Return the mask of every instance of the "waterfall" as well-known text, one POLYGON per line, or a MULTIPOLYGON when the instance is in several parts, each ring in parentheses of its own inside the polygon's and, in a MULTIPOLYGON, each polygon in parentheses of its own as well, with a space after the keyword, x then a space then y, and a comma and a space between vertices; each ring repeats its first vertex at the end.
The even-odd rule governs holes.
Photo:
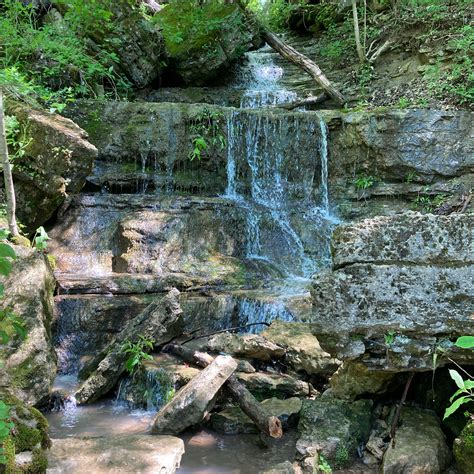
MULTIPOLYGON (((286 321, 293 321, 294 317, 281 301, 274 301, 268 302, 244 298, 239 302, 238 309, 238 313, 239 325, 258 323, 264 322, 269 323, 275 320, 286 321)), ((244 332, 249 333, 260 333, 265 326, 251 326, 245 329, 244 332)))
POLYGON ((321 208, 329 215, 329 208, 328 185, 328 153, 327 134, 328 136, 327 126, 322 116, 319 116, 320 134, 320 142, 319 153, 321 164, 321 186, 320 184, 321 192, 321 208))
POLYGON ((239 107, 252 109, 269 105, 275 105, 294 101, 298 98, 296 92, 287 89, 281 86, 280 81, 284 74, 284 69, 274 64, 272 50, 267 46, 257 51, 246 53, 247 62, 241 69, 238 75, 238 81, 237 85, 246 89, 241 99, 239 107))
POLYGON ((313 114, 287 114, 241 110, 230 112, 227 117, 227 185, 225 197, 234 201, 245 215, 247 224, 245 245, 247 258, 262 259, 275 263, 288 275, 309 276, 325 261, 328 247, 329 231, 322 231, 328 224, 324 219, 329 213, 327 155, 327 129, 323 119, 313 114), (321 234, 321 242, 317 243, 312 256, 307 249, 308 232, 314 228, 321 234), (319 188, 319 201, 315 193, 315 183, 319 188), (306 222, 301 226, 302 218, 306 222))

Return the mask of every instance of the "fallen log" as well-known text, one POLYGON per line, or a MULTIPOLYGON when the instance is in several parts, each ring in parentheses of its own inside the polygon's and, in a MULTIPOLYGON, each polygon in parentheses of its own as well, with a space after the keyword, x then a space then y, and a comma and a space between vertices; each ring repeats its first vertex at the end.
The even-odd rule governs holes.
POLYGON ((203 421, 213 408, 217 394, 223 385, 234 372, 237 367, 237 363, 231 356, 218 356, 203 370, 177 392, 170 402, 167 403, 157 414, 154 421, 152 429, 152 434, 166 434, 175 435, 180 433, 186 429, 203 421))
POLYGON ((136 343, 140 337, 150 339, 154 345, 161 345, 167 343, 173 338, 181 334, 183 327, 182 312, 178 301, 179 291, 174 288, 167 293, 164 297, 146 307, 139 315, 129 322, 121 332, 94 359, 89 367, 91 373, 75 394, 76 402, 81 404, 94 402, 111 390, 125 371, 125 363, 128 357, 122 348, 125 342, 136 343))
POLYGON ((324 102, 330 98, 328 96, 325 92, 317 96, 311 96, 304 99, 299 100, 287 103, 278 104, 269 106, 272 108, 279 108, 287 110, 292 110, 296 108, 310 106, 318 105, 324 102))
POLYGON ((266 30, 263 34, 264 40, 276 51, 284 58, 295 64, 308 73, 323 90, 340 105, 342 105, 346 102, 343 96, 326 77, 317 64, 280 39, 277 35, 266 30))
MULTIPOLYGON (((242 383, 238 381, 235 375, 231 375, 225 385, 231 395, 238 404, 242 410, 256 425, 262 432, 276 439, 280 438, 283 434, 281 421, 277 417, 269 415, 261 405, 242 383)), ((193 363, 201 367, 206 367, 213 362, 214 358, 207 353, 199 352, 177 344, 169 344, 162 349, 176 356, 189 363, 193 363)))

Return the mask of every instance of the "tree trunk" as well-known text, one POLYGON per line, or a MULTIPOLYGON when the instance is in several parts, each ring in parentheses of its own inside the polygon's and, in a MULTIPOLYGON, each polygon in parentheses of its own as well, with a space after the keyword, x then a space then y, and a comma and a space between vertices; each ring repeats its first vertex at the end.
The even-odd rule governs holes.
POLYGON ((343 96, 325 76, 317 64, 281 40, 278 36, 271 32, 265 31, 263 37, 268 44, 282 56, 295 64, 307 72, 324 91, 339 104, 342 105, 346 102, 343 96))
POLYGON ((357 8, 357 2, 356 0, 352 0, 352 7, 354 26, 354 32, 356 44, 357 52, 359 59, 362 65, 365 61, 365 53, 362 46, 360 38, 359 24, 357 8))
MULTIPOLYGON (((262 432, 274 438, 279 439, 283 434, 281 422, 278 417, 270 416, 255 398, 242 383, 238 381, 234 374, 227 381, 225 385, 234 399, 239 405, 242 410, 256 425, 262 432)), ((206 353, 194 351, 181 345, 173 344, 165 346, 164 350, 177 356, 186 362, 195 364, 201 367, 206 367, 214 360, 212 356, 206 353)))
POLYGON ((9 160, 4 117, 3 93, 0 87, 0 158, 3 168, 4 180, 6 197, 7 213, 7 218, 10 231, 13 237, 19 237, 19 232, 16 220, 16 202, 11 165, 9 160))

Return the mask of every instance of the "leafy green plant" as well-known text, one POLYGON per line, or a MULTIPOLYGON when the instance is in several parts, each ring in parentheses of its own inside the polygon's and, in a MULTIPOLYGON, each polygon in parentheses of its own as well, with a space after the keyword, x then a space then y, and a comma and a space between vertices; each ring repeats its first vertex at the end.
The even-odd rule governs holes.
POLYGON ((153 349, 153 341, 149 338, 139 335, 137 342, 126 341, 122 347, 122 352, 129 356, 125 362, 125 368, 129 374, 133 374, 140 366, 145 360, 153 360, 152 356, 147 353, 153 349))
POLYGON ((384 342, 387 347, 391 347, 393 344, 395 340, 395 332, 393 331, 389 331, 385 334, 384 335, 384 342))
POLYGON ((222 131, 221 121, 224 116, 220 113, 212 111, 205 107, 201 112, 194 117, 190 126, 190 133, 192 148, 189 153, 189 158, 192 162, 196 158, 200 160, 205 154, 209 154, 216 150, 222 151, 226 145, 226 138, 222 131))
POLYGON ((415 171, 411 171, 406 175, 405 180, 405 182, 408 184, 410 184, 418 178, 418 177, 415 171))
POLYGON ((10 412, 11 408, 0 399, 0 464, 6 464, 7 460, 4 451, 3 444, 10 434, 11 430, 13 429, 14 425, 10 420, 10 412))
POLYGON ((411 100, 405 97, 400 97, 397 105, 400 109, 404 109, 408 108, 411 104, 411 100))
POLYGON ((330 474, 331 472, 332 474, 332 469, 330 465, 326 459, 322 454, 319 454, 318 469, 324 473, 330 474))
POLYGON ((21 126, 18 120, 15 116, 5 115, 5 124, 6 138, 10 153, 10 159, 14 161, 17 158, 21 158, 26 154, 26 149, 33 139, 30 137, 26 128, 21 126))
POLYGON ((369 188, 373 187, 376 181, 375 177, 371 176, 364 175, 360 175, 354 180, 354 184, 357 189, 361 190, 365 190, 369 188))
POLYGON ((33 239, 35 248, 39 251, 43 251, 47 249, 47 243, 50 238, 46 232, 43 226, 40 226, 36 231, 36 232, 33 239))
MULTIPOLYGON (((465 380, 458 371, 450 368, 449 373, 458 388, 458 389, 450 399, 451 405, 446 408, 443 419, 446 419, 459 409, 463 405, 474 401, 474 378, 468 374, 465 370, 461 368, 465 374, 469 376, 469 379, 465 380)), ((474 336, 460 336, 455 343, 455 346, 464 349, 474 349, 474 336)))
POLYGON ((420 194, 413 200, 414 208, 426 213, 431 213, 444 203, 446 199, 445 195, 438 194, 433 196, 428 194, 420 194))

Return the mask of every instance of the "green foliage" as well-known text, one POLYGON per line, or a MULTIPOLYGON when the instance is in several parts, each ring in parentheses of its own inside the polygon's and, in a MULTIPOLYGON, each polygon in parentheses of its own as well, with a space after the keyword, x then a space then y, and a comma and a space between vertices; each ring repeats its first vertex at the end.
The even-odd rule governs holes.
MULTIPOLYGON (((435 195, 423 194, 419 194, 414 200, 413 202, 415 209, 419 210, 426 213, 431 213, 434 211, 445 202, 446 198, 444 195, 439 194, 435 195)), ((430 191, 426 188, 426 192, 430 191)))
POLYGON ((395 340, 395 332, 391 331, 390 331, 385 334, 384 335, 384 342, 387 347, 391 347, 393 344, 395 340))
POLYGON ((132 375, 141 365, 145 360, 152 360, 152 356, 147 353, 153 349, 153 341, 150 339, 141 335, 138 338, 137 342, 126 341, 122 347, 122 352, 129 356, 125 363, 125 369, 132 375))
POLYGON ((405 182, 408 184, 410 184, 418 178, 418 177, 415 171, 411 171, 406 175, 405 182))
MULTIPOLYGON (((446 419, 459 409, 462 405, 474 402, 474 379, 470 376, 466 381, 457 370, 452 369, 448 372, 458 388, 458 389, 449 400, 451 404, 450 406, 446 408, 443 419, 446 419)), ((463 349, 474 349, 474 336, 461 336, 456 340, 455 345, 456 346, 463 349)), ((467 372, 463 371, 467 374, 467 372)))
POLYGON ((48 106, 54 111, 61 111, 69 101, 78 96, 94 96, 96 87, 100 84, 115 93, 128 89, 128 83, 115 69, 119 60, 106 43, 95 51, 89 50, 90 42, 83 37, 95 28, 102 34, 113 29, 111 2, 106 0, 95 0, 88 2, 75 0, 58 2, 65 6, 66 12, 63 20, 50 21, 40 24, 34 15, 33 2, 19 2, 15 0, 4 0, 0 20, 0 86, 4 88, 9 95, 34 103, 48 106))
POLYGON ((196 158, 200 160, 204 155, 208 155, 215 151, 222 151, 226 145, 226 138, 222 131, 222 124, 223 114, 212 111, 205 107, 201 112, 194 117, 190 126, 190 136, 192 147, 188 155, 191 162, 196 158))
POLYGON ((0 464, 6 464, 7 460, 5 455, 4 446, 3 448, 4 443, 9 436, 12 429, 13 429, 14 425, 9 419, 10 415, 10 407, 3 402, 5 401, 0 400, 0 464))
POLYGON ((397 108, 403 109, 408 108, 411 104, 411 100, 408 98, 404 97, 400 97, 397 106, 399 107, 397 108))
POLYGON ((332 473, 332 469, 330 465, 326 459, 322 454, 319 454, 319 457, 318 468, 321 472, 329 474, 332 473))
POLYGON ((5 124, 7 144, 9 148, 10 154, 10 159, 13 161, 18 158, 22 158, 25 154, 26 150, 32 139, 29 135, 27 129, 21 125, 15 116, 5 115, 5 124))
POLYGON ((364 175, 360 175, 355 179, 354 184, 357 189, 361 190, 365 190, 370 188, 373 187, 377 179, 373 176, 364 175))
POLYGON ((35 248, 39 251, 43 251, 46 250, 47 246, 47 241, 51 239, 50 238, 46 232, 43 226, 40 226, 36 231, 36 232, 33 239, 35 248))

